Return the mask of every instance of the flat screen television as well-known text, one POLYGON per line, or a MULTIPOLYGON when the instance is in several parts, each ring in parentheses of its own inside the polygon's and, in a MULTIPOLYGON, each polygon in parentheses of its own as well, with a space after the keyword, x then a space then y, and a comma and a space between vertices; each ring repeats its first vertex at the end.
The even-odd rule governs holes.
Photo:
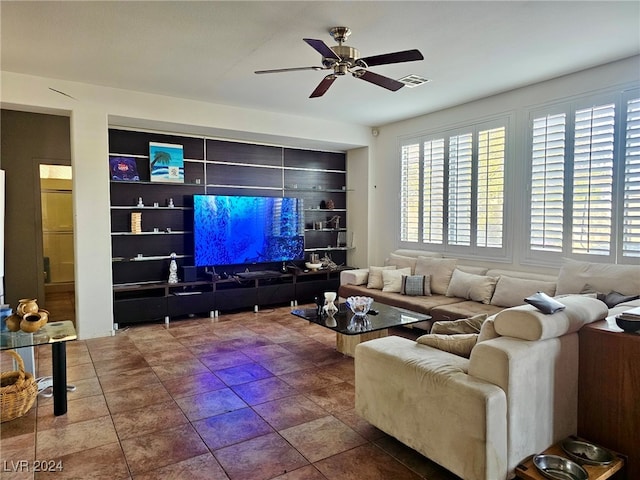
POLYGON ((304 260, 304 216, 302 199, 286 197, 236 196, 212 195, 194 195, 194 253, 196 266, 210 266, 248 264, 304 260))

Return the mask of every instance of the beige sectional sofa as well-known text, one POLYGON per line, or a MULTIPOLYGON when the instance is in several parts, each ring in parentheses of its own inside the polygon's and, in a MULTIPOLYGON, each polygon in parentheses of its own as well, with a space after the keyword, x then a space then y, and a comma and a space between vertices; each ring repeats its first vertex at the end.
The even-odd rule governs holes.
MULTIPOLYGON (((465 318, 480 314, 492 315, 506 308, 522 304, 524 298, 538 291, 542 291, 551 296, 556 294, 557 276, 520 271, 463 265, 455 258, 443 258, 440 254, 422 251, 399 250, 390 254, 383 266, 341 271, 339 295, 344 298, 354 295, 370 296, 378 302, 431 315, 434 321, 465 318), (371 283, 370 270, 380 272, 379 268, 389 268, 394 271, 381 270, 381 275, 406 274, 409 268, 413 276, 426 275, 430 277, 430 295, 410 295, 402 293, 396 288, 384 288, 384 284, 378 284, 380 288, 374 288, 371 283)), ((431 322, 415 325, 426 330, 430 330, 431 322)))
MULTIPOLYGON (((530 304, 503 308, 483 322, 480 333, 473 341, 467 358, 430 346, 426 334, 415 341, 394 336, 363 342, 355 348, 356 412, 367 421, 466 480, 502 480, 513 477, 515 467, 528 456, 542 451, 566 436, 577 433, 578 360, 578 331, 583 325, 640 305, 640 300, 623 299, 621 303, 609 306, 597 298, 597 294, 616 292, 617 298, 640 295, 640 266, 603 265, 585 262, 565 261, 555 281, 556 298, 567 307, 555 314, 543 314, 530 304)), ((452 307, 457 303, 443 303, 438 308, 452 307)), ((466 299, 460 298, 458 304, 469 303, 466 299)), ((501 306, 487 303, 484 308, 501 306)))

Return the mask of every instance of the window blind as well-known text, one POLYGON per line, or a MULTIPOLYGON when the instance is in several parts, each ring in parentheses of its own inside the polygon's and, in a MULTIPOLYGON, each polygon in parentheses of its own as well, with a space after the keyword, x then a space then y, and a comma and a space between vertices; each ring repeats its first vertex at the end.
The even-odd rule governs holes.
POLYGON ((448 245, 470 246, 471 242, 472 198, 472 148, 473 137, 471 133, 449 137, 448 197, 448 245))
POLYGON ((532 249, 553 252, 561 252, 563 245, 563 224, 564 210, 563 206, 564 190, 565 138, 566 122, 566 113, 538 117, 533 119, 531 178, 531 196, 530 245, 532 249))
POLYGON ((401 148, 401 208, 400 231, 401 241, 412 242, 417 242, 419 238, 420 178, 420 143, 406 145, 401 148))
POLYGON ((623 211, 622 255, 630 257, 640 257, 640 97, 627 101, 625 147, 623 211))
POLYGON ((615 103, 577 110, 575 114, 575 129, 573 175, 573 200, 571 253, 586 254, 609 255, 611 250, 612 209, 613 193, 613 165, 614 147, 615 103))
POLYGON ((504 177, 504 168, 506 144, 506 127, 500 127, 488 130, 480 131, 478 135, 478 155, 477 208, 476 245, 482 247, 502 247, 503 237, 504 177))
POLYGON ((445 157, 445 138, 435 139, 436 140, 425 141, 423 145, 423 176, 424 180, 423 197, 423 242, 433 244, 443 244, 444 208, 445 157))

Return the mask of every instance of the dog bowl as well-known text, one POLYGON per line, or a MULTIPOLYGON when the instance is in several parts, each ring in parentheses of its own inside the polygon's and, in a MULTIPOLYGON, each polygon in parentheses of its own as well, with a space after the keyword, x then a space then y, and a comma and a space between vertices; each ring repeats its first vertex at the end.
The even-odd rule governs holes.
POLYGON ((561 443, 561 447, 569 457, 580 464, 597 465, 606 465, 610 464, 614 461, 614 457, 612 453, 605 449, 590 443, 584 441, 572 439, 566 439, 561 443))
POLYGON ((553 480, 588 480, 588 475, 584 468, 571 460, 555 455, 539 454, 541 455, 534 455, 533 462, 537 469, 546 477, 553 480))
POLYGON ((616 325, 626 332, 635 332, 640 331, 640 319, 637 320, 625 318, 621 315, 615 316, 616 325))

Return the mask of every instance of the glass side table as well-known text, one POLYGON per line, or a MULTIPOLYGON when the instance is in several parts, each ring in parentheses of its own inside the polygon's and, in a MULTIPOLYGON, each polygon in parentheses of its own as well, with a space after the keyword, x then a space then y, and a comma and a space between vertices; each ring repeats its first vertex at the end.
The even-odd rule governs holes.
POLYGON ((50 343, 52 347, 52 372, 54 408, 54 415, 58 416, 67 413, 67 389, 66 348, 66 342, 78 339, 73 323, 69 321, 49 322, 35 333, 16 332, 0 332, 0 350, 5 350, 26 347, 31 347, 50 343))

